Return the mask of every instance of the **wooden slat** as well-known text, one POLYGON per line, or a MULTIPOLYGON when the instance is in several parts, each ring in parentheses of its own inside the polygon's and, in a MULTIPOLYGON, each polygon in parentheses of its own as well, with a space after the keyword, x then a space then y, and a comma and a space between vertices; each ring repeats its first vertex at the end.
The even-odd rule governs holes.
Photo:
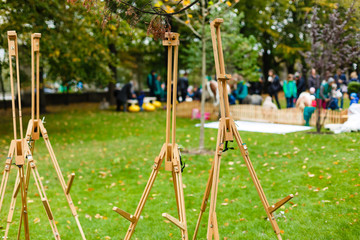
POLYGON ((162 216, 167 219, 175 225, 181 229, 185 231, 186 229, 186 227, 177 219, 166 213, 163 213, 162 216))
POLYGON ((129 221, 133 223, 136 221, 136 218, 132 215, 116 207, 114 207, 113 210, 114 211, 116 212, 129 221))
POLYGON ((289 195, 273 205, 268 208, 268 210, 270 213, 270 214, 277 210, 279 208, 294 197, 294 196, 295 195, 291 194, 289 195))

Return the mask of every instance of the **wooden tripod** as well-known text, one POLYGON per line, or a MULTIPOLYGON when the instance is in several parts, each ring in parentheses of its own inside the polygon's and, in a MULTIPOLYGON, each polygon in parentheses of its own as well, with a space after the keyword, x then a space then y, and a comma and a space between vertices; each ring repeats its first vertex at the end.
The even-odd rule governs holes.
POLYGON ((181 239, 188 239, 183 189, 180 158, 180 154, 178 146, 175 142, 176 124, 176 108, 178 60, 179 33, 168 33, 165 34, 165 38, 163 41, 163 45, 168 47, 167 85, 167 104, 166 127, 166 142, 162 147, 159 155, 155 159, 153 169, 134 215, 132 215, 116 207, 112 208, 114 210, 126 219, 131 222, 125 237, 124 239, 126 240, 130 239, 134 232, 142 211, 155 180, 163 160, 165 160, 165 171, 172 171, 172 177, 175 191, 179 220, 166 213, 161 215, 166 218, 175 225, 180 228, 181 234, 181 239), (172 96, 172 130, 170 126, 171 114, 171 94, 172 96), (172 135, 170 144, 170 129, 172 135), (174 61, 173 58, 173 48, 174 50, 174 61), (173 91, 170 90, 173 85, 173 91))
POLYGON ((75 177, 75 173, 71 174, 67 184, 66 183, 63 176, 51 144, 49 138, 47 131, 42 120, 40 120, 40 95, 39 70, 40 62, 39 64, 40 52, 40 43, 41 33, 35 33, 31 35, 32 51, 32 83, 31 87, 32 91, 31 98, 32 98, 31 113, 31 118, 29 121, 25 138, 28 142, 32 152, 34 151, 35 141, 39 139, 41 134, 45 143, 59 180, 72 214, 74 217, 80 233, 83 240, 87 239, 86 238, 81 225, 79 219, 76 208, 71 198, 70 191, 73 181, 75 177), (35 72, 35 58, 36 60, 36 75, 35 72), (36 77, 36 87, 35 84, 35 75, 36 77), (35 99, 35 91, 36 93, 36 102, 35 99), (36 117, 35 114, 35 108, 36 110, 36 117))
MULTIPOLYGON (((19 171, 12 196, 5 234, 5 240, 7 237, 10 225, 12 221, 17 196, 19 189, 24 189, 24 194, 21 194, 22 200, 22 208, 18 233, 18 240, 20 237, 20 232, 22 224, 22 219, 24 219, 25 238, 30 240, 29 233, 27 207, 27 202, 26 198, 28 190, 31 172, 33 175, 41 200, 42 201, 55 239, 60 239, 60 237, 43 185, 34 160, 32 156, 35 140, 39 138, 41 132, 47 146, 49 150, 51 158, 53 162, 61 183, 64 183, 63 178, 50 144, 46 130, 39 118, 39 58, 40 40, 41 34, 37 33, 31 35, 32 53, 32 113, 25 139, 23 137, 22 124, 20 86, 19 75, 17 40, 16 31, 8 31, 9 51, 10 73, 11 84, 14 134, 14 139, 11 143, 5 167, 4 175, 2 181, 0 191, 1 200, 0 201, 0 211, 3 201, 7 182, 10 172, 13 155, 15 155, 15 164, 19 167, 19 171), (16 131, 15 98, 13 92, 12 55, 16 57, 17 76, 18 96, 20 131, 20 140, 17 140, 16 131), (34 94, 35 90, 34 75, 34 65, 35 55, 36 53, 37 71, 36 75, 37 81, 37 118, 34 117, 35 107, 35 99, 34 94), (27 159, 26 175, 24 173, 24 166, 27 159)), ((68 193, 70 189, 74 176, 72 175, 66 188, 66 196, 73 214, 80 229, 81 234, 84 240, 85 238, 77 217, 76 210, 68 193)))
POLYGON ((270 207, 250 159, 247 147, 243 142, 237 129, 234 121, 230 114, 228 96, 226 84, 227 80, 231 79, 231 75, 225 73, 225 69, 221 37, 220 26, 224 19, 216 19, 210 23, 214 56, 218 87, 220 98, 220 112, 221 116, 218 130, 216 150, 214 159, 208 180, 199 215, 193 238, 196 239, 197 234, 202 216, 206 208, 211 190, 211 197, 208 223, 207 236, 207 240, 215 239, 219 239, 219 234, 216 213, 216 203, 219 179, 220 165, 222 153, 229 149, 228 146, 228 141, 232 142, 234 138, 237 143, 243 157, 252 179, 269 219, 278 239, 282 239, 280 235, 280 231, 275 218, 272 213, 279 208, 294 196, 291 194, 270 207))
POLYGON ((70 194, 70 190, 75 177, 75 173, 71 174, 67 184, 66 184, 59 165, 54 152, 51 144, 49 138, 47 131, 42 120, 40 120, 40 83, 39 79, 40 73, 39 69, 40 63, 40 43, 41 33, 35 33, 31 35, 31 49, 32 65, 31 72, 32 76, 31 93, 31 118, 29 121, 26 134, 25 139, 29 144, 32 154, 35 147, 35 142, 42 136, 43 138, 53 164, 59 180, 72 214, 74 217, 82 238, 83 240, 87 239, 86 238, 79 220, 78 215, 70 194), (35 98, 35 91, 36 93, 36 101, 35 98), (35 76, 36 78, 36 85, 35 82, 35 76), (36 71, 34 70, 36 65, 36 71))
POLYGON ((18 168, 18 172, 11 200, 9 213, 8 216, 4 239, 7 239, 15 208, 17 195, 18 195, 20 189, 22 205, 17 239, 20 239, 22 224, 23 222, 24 224, 25 239, 30 239, 29 232, 27 200, 27 195, 30 177, 30 171, 32 172, 38 190, 50 223, 55 239, 60 239, 47 197, 34 161, 32 157, 31 152, 23 136, 22 121, 21 98, 20 87, 18 54, 17 35, 15 31, 8 31, 9 60, 12 101, 12 112, 13 120, 14 138, 11 142, 5 166, 4 174, 2 180, 0 190, 0 211, 3 203, 7 183, 10 173, 13 156, 15 156, 15 164, 18 168), (18 98, 19 117, 20 139, 17 138, 17 129, 15 107, 14 82, 13 78, 12 57, 15 57, 16 61, 17 86, 18 98), (25 175, 24 171, 25 163, 27 166, 25 175))

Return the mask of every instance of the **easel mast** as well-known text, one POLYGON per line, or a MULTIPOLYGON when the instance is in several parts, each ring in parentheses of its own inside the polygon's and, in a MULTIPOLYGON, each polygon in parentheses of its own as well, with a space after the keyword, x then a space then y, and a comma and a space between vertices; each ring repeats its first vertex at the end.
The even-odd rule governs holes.
POLYGON ((161 214, 180 229, 181 235, 181 239, 187 240, 188 236, 186 220, 185 208, 182 179, 180 157, 178 146, 175 141, 176 134, 176 112, 177 90, 178 55, 179 38, 179 34, 175 33, 168 33, 165 34, 165 38, 163 41, 163 45, 168 47, 167 86, 167 102, 166 125, 166 139, 164 145, 163 145, 159 155, 155 159, 153 169, 134 215, 132 215, 116 207, 112 209, 130 222, 131 222, 124 239, 129 240, 132 236, 146 202, 163 160, 165 159, 165 171, 172 171, 172 177, 175 191, 179 220, 166 213, 161 214), (172 120, 171 117, 171 109, 172 111, 172 120), (172 105, 171 102, 171 95, 172 97, 172 105), (171 144, 170 141, 170 136, 171 138, 171 144))
POLYGON ((4 173, 1 184, 0 191, 1 198, 0 203, 0 210, 1 210, 4 198, 5 191, 11 168, 13 156, 15 156, 15 164, 18 168, 18 171, 12 198, 11 201, 10 208, 5 231, 5 240, 12 220, 13 210, 15 207, 16 198, 20 190, 20 192, 22 203, 21 209, 22 208, 18 234, 18 240, 20 236, 22 221, 24 222, 25 235, 25 239, 29 239, 29 230, 27 208, 27 191, 25 181, 24 167, 25 163, 26 146, 24 143, 22 125, 22 117, 20 83, 17 37, 16 31, 7 31, 8 39, 9 60, 10 74, 10 79, 12 102, 12 110, 13 126, 14 138, 11 142, 5 166, 4 173), (18 95, 19 125, 20 139, 17 138, 17 125, 16 121, 15 98, 14 88, 13 71, 13 65, 12 58, 15 57, 17 83, 16 81, 18 95))
POLYGON ((220 167, 221 157, 224 152, 228 150, 228 143, 233 141, 235 139, 240 150, 247 167, 265 210, 278 239, 281 239, 280 230, 272 213, 293 197, 292 193, 275 204, 270 206, 267 200, 249 156, 248 150, 246 144, 243 142, 237 129, 234 121, 230 114, 226 81, 231 79, 231 75, 226 74, 223 53, 221 37, 220 26, 224 19, 215 19, 210 25, 214 56, 216 73, 220 98, 220 110, 221 116, 219 124, 216 149, 215 155, 214 159, 208 180, 199 215, 193 238, 194 240, 196 239, 202 216, 205 210, 211 191, 211 195, 207 234, 207 240, 215 239, 219 240, 219 234, 216 211, 216 204, 218 189, 220 167))
POLYGON ((53 164, 62 188, 71 211, 74 217, 80 233, 83 240, 87 239, 86 238, 79 220, 78 214, 70 194, 70 190, 75 177, 75 173, 72 173, 69 178, 68 183, 66 183, 62 174, 61 169, 57 160, 51 144, 49 138, 48 134, 43 122, 40 118, 40 83, 39 79, 40 75, 40 43, 41 33, 35 33, 31 35, 31 53, 32 59, 31 76, 32 74, 31 95, 32 102, 31 107, 31 118, 29 121, 26 134, 25 139, 28 142, 32 152, 34 151, 35 143, 40 137, 40 132, 42 136, 50 156, 50 158, 53 164))

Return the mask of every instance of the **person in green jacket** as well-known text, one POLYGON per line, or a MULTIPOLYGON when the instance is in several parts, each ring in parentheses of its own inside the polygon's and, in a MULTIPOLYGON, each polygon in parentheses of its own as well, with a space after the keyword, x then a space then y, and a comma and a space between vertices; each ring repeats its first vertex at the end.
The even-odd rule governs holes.
POLYGON ((247 97, 248 93, 248 88, 246 83, 243 79, 241 75, 240 77, 240 81, 237 85, 237 87, 235 91, 234 92, 235 98, 240 102, 238 103, 242 104, 242 101, 247 97))
POLYGON ((294 106, 294 99, 296 98, 297 94, 297 87, 293 77, 293 74, 288 74, 288 76, 287 80, 285 80, 283 84, 283 88, 285 95, 285 96, 287 103, 287 108, 293 108, 294 106))
POLYGON ((154 93, 158 101, 164 101, 165 97, 165 92, 161 85, 162 85, 161 81, 161 77, 162 76, 158 75, 155 81, 155 86, 154 93))
POLYGON ((334 80, 331 76, 327 81, 324 80, 321 84, 320 89, 317 89, 316 96, 317 99, 320 99, 320 106, 324 109, 326 109, 331 98, 330 94, 331 92, 331 86, 333 82, 334 84, 334 80))

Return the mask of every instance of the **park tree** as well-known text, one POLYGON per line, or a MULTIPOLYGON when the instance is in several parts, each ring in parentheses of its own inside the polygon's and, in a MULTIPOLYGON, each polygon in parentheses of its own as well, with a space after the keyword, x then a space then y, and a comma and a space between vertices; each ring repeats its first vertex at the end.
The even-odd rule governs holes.
POLYGON ((260 49, 261 55, 261 64, 263 74, 267 80, 268 69, 273 69, 278 70, 281 63, 285 64, 289 72, 294 72, 293 67, 296 61, 300 60, 306 66, 303 56, 298 51, 305 51, 309 48, 306 39, 306 31, 303 26, 307 15, 311 10, 311 6, 314 4, 314 0, 291 1, 285 0, 274 1, 252 0, 244 0, 235 7, 244 14, 243 26, 241 32, 246 36, 253 35, 261 45, 260 49))
MULTIPOLYGON (((322 81, 328 78, 328 73, 334 73, 339 68, 345 70, 354 62, 358 61, 360 52, 360 36, 353 24, 354 18, 352 17, 356 14, 355 1, 354 0, 348 9, 340 8, 337 4, 335 7, 330 13, 325 11, 320 11, 319 7, 315 6, 312 11, 312 15, 309 22, 306 25, 308 32, 311 46, 311 50, 306 52, 304 55, 309 65, 310 66, 316 69, 320 76, 316 84, 316 88, 319 89, 322 81), (321 20, 326 18, 326 21, 321 20)), ((317 99, 317 105, 316 126, 317 132, 320 132, 326 118, 326 114, 322 120, 320 114, 321 110, 320 101, 321 100, 317 99)))

